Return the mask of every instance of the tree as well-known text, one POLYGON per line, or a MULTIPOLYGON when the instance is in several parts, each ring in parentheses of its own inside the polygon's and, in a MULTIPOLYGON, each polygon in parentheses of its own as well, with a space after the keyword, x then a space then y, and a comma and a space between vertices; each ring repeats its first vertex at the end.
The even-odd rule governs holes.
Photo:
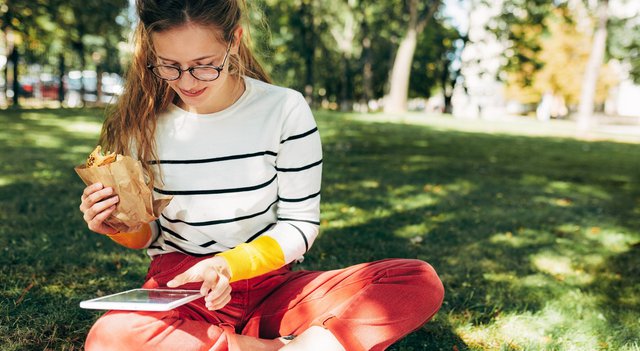
MULTIPOLYGON (((489 28, 508 46, 504 52, 504 64, 501 70, 506 73, 507 85, 511 87, 524 88, 526 95, 526 88, 533 86, 533 77, 542 68, 544 63, 539 58, 541 47, 540 37, 548 34, 548 29, 544 24, 546 18, 550 16, 553 10, 566 6, 563 2, 556 6, 551 2, 544 0, 505 0, 502 5, 501 13, 489 23, 489 28)), ((535 102, 536 96, 527 95, 527 102, 535 102)))
MULTIPOLYGON (((97 62, 92 62, 99 72, 104 68, 100 59, 106 57, 107 52, 117 46, 113 41, 119 42, 123 37, 122 27, 116 23, 116 19, 128 6, 128 0, 105 0, 98 2, 88 2, 84 0, 57 0, 59 7, 67 11, 67 18, 66 29, 68 33, 69 46, 76 54, 79 61, 79 68, 81 72, 87 69, 87 58, 91 58, 97 62)), ((80 97, 84 104, 85 87, 83 78, 80 90, 80 97)), ((101 75, 98 73, 96 87, 98 94, 101 89, 101 75)))
MULTIPOLYGON (((304 92, 308 100, 319 101, 326 107, 349 110, 358 99, 362 108, 366 108, 370 100, 381 98, 388 91, 389 73, 397 56, 398 42, 407 32, 405 0, 329 0, 322 2, 315 0, 264 0, 264 12, 270 28, 272 48, 266 51, 271 52, 267 65, 276 82, 304 92)), ((419 37, 416 45, 423 47, 422 51, 428 53, 429 62, 423 59, 416 64, 412 64, 415 58, 414 54, 405 68, 416 82, 412 84, 411 93, 426 96, 431 92, 433 87, 442 84, 441 67, 448 65, 446 55, 441 55, 444 42, 451 46, 452 40, 444 40, 441 34, 443 28, 436 17, 434 27, 426 27, 427 22, 422 20, 421 32, 435 33, 419 37), (438 66, 437 70, 429 71, 430 79, 423 79, 428 64, 438 66)), ((427 17, 424 4, 417 4, 416 9, 422 11, 420 16, 427 17)))
POLYGON ((451 112, 451 98, 456 81, 460 73, 459 69, 452 69, 452 62, 457 59, 458 52, 463 44, 464 40, 461 34, 456 29, 442 21, 433 21, 431 25, 427 27, 419 38, 416 48, 411 70, 411 78, 409 84, 409 97, 423 97, 430 98, 436 89, 443 94, 445 112, 451 112))
MULTIPOLYGON (((24 1, 13 1, 5 0, 0 9, 2 16, 0 19, 0 26, 4 35, 8 61, 12 67, 11 77, 13 94, 11 106, 16 107, 20 107, 19 98, 21 90, 19 79, 19 68, 22 52, 26 50, 23 45, 28 39, 25 34, 27 33, 29 28, 35 29, 35 23, 31 20, 34 18, 32 9, 24 1)), ((5 82, 9 85, 9 63, 5 68, 5 82)))
POLYGON ((606 49, 607 37, 608 8, 609 0, 598 0, 596 10, 596 17, 597 15, 595 30, 593 36, 589 58, 585 71, 580 98, 580 102, 578 114, 578 125, 579 131, 584 132, 590 128, 594 107, 595 94, 599 71, 603 63, 606 49))
POLYGON ((401 38, 394 62, 389 81, 389 94, 385 102, 385 112, 392 113, 398 113, 406 111, 407 99, 411 69, 411 64, 413 60, 418 38, 441 5, 440 0, 432 0, 429 4, 424 4, 416 0, 408 0, 407 4, 409 17, 405 35, 401 38))
MULTIPOLYGON (((577 106, 580 101, 580 92, 583 85, 583 79, 590 53, 591 37, 584 29, 580 29, 572 15, 577 11, 572 11, 567 8, 555 9, 543 22, 547 34, 540 36, 537 44, 540 48, 535 57, 542 65, 528 77, 529 85, 519 85, 522 81, 520 72, 509 72, 507 91, 507 97, 525 104, 535 104, 541 101, 543 95, 549 95, 562 102, 569 107, 577 106)), ((602 103, 606 98, 606 92, 615 83, 612 72, 598 80, 595 101, 602 103)), ((607 72, 611 70, 605 65, 601 69, 607 72)))
POLYGON ((620 61, 628 65, 630 78, 634 80, 636 84, 640 84, 640 24, 637 20, 640 14, 633 14, 626 18, 610 18, 608 29, 608 36, 607 55, 620 61))

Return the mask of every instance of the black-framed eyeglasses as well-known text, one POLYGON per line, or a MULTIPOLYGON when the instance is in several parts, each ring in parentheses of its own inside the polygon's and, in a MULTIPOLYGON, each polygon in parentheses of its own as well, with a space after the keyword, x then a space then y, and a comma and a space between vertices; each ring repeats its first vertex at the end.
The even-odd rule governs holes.
POLYGON ((195 79, 203 81, 212 81, 217 79, 224 67, 231 47, 231 41, 228 46, 222 63, 220 66, 210 65, 198 65, 182 69, 178 66, 172 65, 147 65, 147 68, 158 78, 168 81, 174 81, 180 79, 183 72, 188 71, 195 79))

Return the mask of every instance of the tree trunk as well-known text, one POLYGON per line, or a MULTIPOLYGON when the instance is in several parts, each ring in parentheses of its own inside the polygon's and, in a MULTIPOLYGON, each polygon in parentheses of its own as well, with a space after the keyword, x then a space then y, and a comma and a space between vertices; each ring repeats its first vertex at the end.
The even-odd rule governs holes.
POLYGON ((578 132, 583 133, 589 130, 593 123, 592 119, 594 110, 596 89, 598 80, 599 70, 603 63, 606 48, 607 34, 608 8, 608 0, 600 0, 597 7, 597 22, 589 58, 585 71, 583 80, 578 113, 578 132))
POLYGON ((59 57, 59 77, 58 96, 58 100, 62 108, 63 104, 65 97, 65 89, 64 85, 65 69, 65 63, 64 54, 60 52, 59 57))
POLYGON ((363 87, 362 104, 366 107, 366 111, 369 111, 368 102, 372 99, 373 95, 373 60, 371 46, 371 40, 369 34, 368 23, 364 20, 361 25, 361 29, 363 36, 362 44, 363 48, 362 59, 363 57, 363 69, 362 73, 363 77, 363 87))
POLYGON ((406 112, 411 66, 417 43, 417 37, 424 29, 433 16, 440 4, 440 0, 433 0, 422 18, 418 18, 418 0, 409 0, 409 20, 407 33, 400 43, 393 66, 389 83, 389 93, 384 104, 384 111, 388 113, 399 113, 406 112))
POLYGON ((102 87, 102 74, 104 71, 103 64, 99 62, 96 66, 96 103, 99 107, 102 103, 102 94, 103 96, 102 87))
POLYGON ((309 105, 313 105, 313 77, 314 55, 315 44, 312 9, 309 8, 310 6, 307 1, 303 1, 299 11, 303 25, 301 27, 303 42, 302 42, 305 67, 305 78, 304 93, 305 99, 309 105))
POLYGON ((406 112, 411 65, 417 44, 417 33, 415 28, 410 28, 406 35, 402 40, 398 49, 391 73, 389 94, 384 105, 384 111, 388 113, 399 113, 406 112))
POLYGON ((343 78, 341 86, 340 110, 344 112, 352 111, 353 107, 353 79, 351 70, 350 59, 345 52, 342 56, 343 65, 342 63, 343 71, 343 78))
MULTIPOLYGON (((12 103, 12 107, 16 108, 20 108, 19 97, 20 93, 19 72, 19 55, 18 48, 14 46, 12 51, 10 55, 10 60, 13 65, 13 79, 12 86, 13 92, 12 103)), ((8 82, 4 83, 8 85, 8 82)))

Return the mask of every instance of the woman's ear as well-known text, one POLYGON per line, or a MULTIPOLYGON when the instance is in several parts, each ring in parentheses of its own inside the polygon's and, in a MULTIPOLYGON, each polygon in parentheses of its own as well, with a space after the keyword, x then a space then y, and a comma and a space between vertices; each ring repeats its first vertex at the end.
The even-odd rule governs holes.
POLYGON ((233 41, 231 49, 231 54, 236 55, 238 55, 239 51, 239 48, 241 41, 243 33, 243 29, 240 25, 234 30, 232 40, 233 41))

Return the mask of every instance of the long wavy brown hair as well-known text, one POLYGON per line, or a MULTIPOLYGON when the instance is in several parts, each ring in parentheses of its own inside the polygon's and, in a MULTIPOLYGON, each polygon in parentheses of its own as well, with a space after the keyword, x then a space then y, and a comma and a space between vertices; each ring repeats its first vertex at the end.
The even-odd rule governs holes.
POLYGON ((238 54, 229 56, 229 74, 239 76, 247 76, 270 83, 271 79, 253 54, 247 16, 247 5, 245 0, 136 0, 137 13, 140 20, 137 25, 133 37, 134 49, 132 63, 125 76, 124 92, 119 98, 117 104, 108 111, 100 136, 100 143, 104 149, 137 157, 153 183, 154 175, 150 168, 150 162, 157 159, 156 147, 154 138, 157 122, 157 116, 171 104, 177 97, 167 83, 157 78, 147 69, 147 65, 157 62, 150 37, 153 32, 158 33, 190 23, 210 27, 222 42, 231 42, 234 31, 238 26, 244 27, 238 54))

